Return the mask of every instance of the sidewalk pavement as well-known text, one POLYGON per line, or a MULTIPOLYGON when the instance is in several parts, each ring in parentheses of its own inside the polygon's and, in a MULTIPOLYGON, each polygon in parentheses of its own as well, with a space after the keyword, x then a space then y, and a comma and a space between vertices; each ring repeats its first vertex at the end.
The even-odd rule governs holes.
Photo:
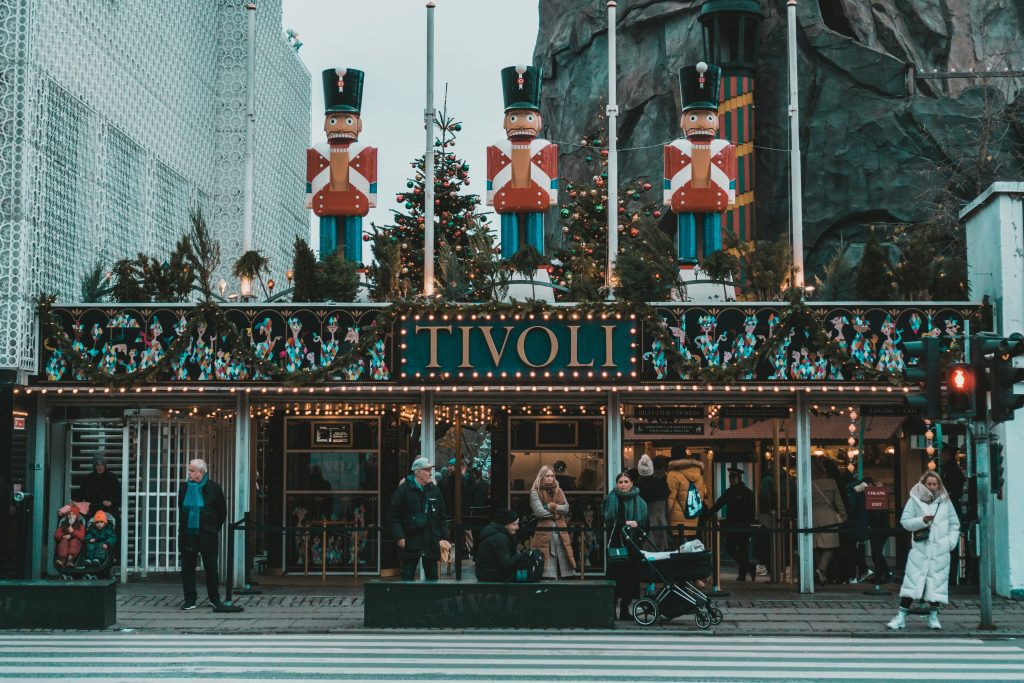
MULTIPOLYGON (((855 637, 1024 637, 1024 602, 995 597, 993 611, 996 631, 978 631, 979 605, 977 593, 965 588, 952 588, 951 603, 940 611, 943 631, 928 631, 925 616, 910 615, 906 630, 892 633, 884 625, 897 611, 898 585, 886 586, 892 595, 864 595, 871 585, 836 585, 817 588, 814 595, 799 594, 793 584, 723 582, 721 588, 730 594, 715 599, 726 615, 722 624, 702 632, 688 615, 645 628, 633 622, 616 622, 616 629, 733 636, 804 635, 855 637)), ((330 583, 316 581, 282 584, 283 579, 267 579, 255 588, 263 592, 255 595, 235 595, 234 603, 246 609, 238 614, 215 614, 204 599, 196 610, 180 611, 182 600, 180 584, 173 578, 134 580, 118 587, 118 621, 113 628, 147 632, 200 633, 313 633, 342 632, 363 628, 363 587, 349 578, 330 583)))

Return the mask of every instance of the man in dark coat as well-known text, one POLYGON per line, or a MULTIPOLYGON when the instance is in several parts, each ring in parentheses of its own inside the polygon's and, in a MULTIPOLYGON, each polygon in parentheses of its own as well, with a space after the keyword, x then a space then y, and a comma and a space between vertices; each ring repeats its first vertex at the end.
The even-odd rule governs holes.
POLYGON ((479 548, 475 557, 477 581, 502 582, 508 581, 527 554, 523 551, 516 551, 515 536, 519 528, 518 514, 508 509, 497 511, 488 525, 481 531, 479 548))
POLYGON ((402 578, 405 582, 414 580, 417 566, 422 559, 426 580, 435 581, 438 577, 437 563, 440 558, 442 541, 448 545, 448 528, 443 494, 433 480, 432 471, 434 466, 428 459, 421 457, 413 462, 412 473, 405 478, 394 493, 389 506, 387 518, 390 532, 396 540, 402 562, 402 578))
POLYGON ((76 500, 89 502, 89 517, 93 516, 98 511, 102 510, 109 515, 113 515, 118 519, 121 497, 121 484, 116 475, 107 468, 106 459, 101 455, 97 455, 92 458, 93 471, 84 478, 79 487, 76 500))
POLYGON ((199 458, 189 462, 187 480, 181 485, 178 495, 179 521, 179 550, 184 598, 182 610, 195 609, 197 600, 196 579, 196 568, 201 555, 206 578, 208 598, 215 611, 239 611, 242 609, 227 607, 220 601, 218 563, 219 533, 227 517, 226 499, 220 486, 209 478, 206 463, 199 458))
MULTIPOLYGON (((728 468, 730 486, 714 504, 710 510, 710 514, 715 514, 723 507, 727 507, 726 524, 730 527, 750 527, 755 520, 755 502, 753 492, 742 482, 743 470, 735 467, 728 468)), ((738 581, 744 581, 747 574, 755 581, 756 567, 750 560, 749 551, 750 533, 738 529, 729 531, 725 534, 724 545, 726 551, 738 565, 738 581)))

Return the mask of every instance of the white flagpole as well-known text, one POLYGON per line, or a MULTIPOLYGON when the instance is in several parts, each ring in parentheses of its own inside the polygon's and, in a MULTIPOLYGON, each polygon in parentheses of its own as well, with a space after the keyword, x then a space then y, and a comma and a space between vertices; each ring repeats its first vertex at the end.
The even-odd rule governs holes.
POLYGON ((797 0, 788 0, 787 6, 788 20, 788 52, 789 70, 791 173, 791 220, 792 242, 793 286, 803 289, 804 285, 804 264, 802 222, 802 188, 799 120, 799 93, 797 68, 796 19, 797 0))
POLYGON ((607 4, 608 16, 608 103, 606 111, 608 118, 608 167, 606 212, 608 221, 607 252, 605 271, 605 284, 608 300, 614 300, 614 270, 616 265, 618 246, 618 180, 617 157, 617 118, 618 114, 616 80, 617 76, 616 65, 616 12, 617 4, 615 0, 609 0, 607 4))
POLYGON ((423 292, 425 296, 432 296, 434 292, 434 186, 435 180, 433 134, 433 126, 435 115, 433 99, 434 64, 434 2, 427 2, 427 47, 426 70, 426 106, 424 111, 425 131, 424 198, 424 256, 423 273, 424 277, 423 292))

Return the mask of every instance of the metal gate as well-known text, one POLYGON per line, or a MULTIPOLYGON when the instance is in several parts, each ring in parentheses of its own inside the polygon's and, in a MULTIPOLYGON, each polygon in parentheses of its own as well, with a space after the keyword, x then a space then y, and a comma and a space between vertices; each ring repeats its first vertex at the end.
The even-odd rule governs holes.
MULTIPOLYGON (((180 569, 178 554, 178 491, 185 478, 189 461, 198 458, 206 461, 210 475, 224 490, 230 517, 235 471, 233 420, 135 418, 128 421, 124 437, 124 456, 127 461, 127 475, 123 481, 124 499, 124 515, 127 519, 122 567, 127 572, 145 576, 149 573, 175 572, 180 569)), ((226 566, 226 533, 221 533, 220 571, 223 576, 226 566)))

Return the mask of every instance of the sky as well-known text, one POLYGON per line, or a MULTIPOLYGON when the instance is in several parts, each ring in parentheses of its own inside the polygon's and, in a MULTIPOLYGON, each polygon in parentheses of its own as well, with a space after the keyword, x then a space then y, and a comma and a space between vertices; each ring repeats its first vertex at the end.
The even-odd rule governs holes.
MULTIPOLYGON (((359 141, 378 148, 378 205, 364 221, 364 231, 368 231, 370 222, 390 224, 391 210, 400 208, 395 199, 412 173, 410 162, 424 151, 423 113, 425 106, 426 3, 413 0, 283 0, 283 27, 297 31, 303 44, 298 52, 312 76, 312 144, 324 141, 321 71, 332 67, 358 68, 366 72, 362 108, 363 129, 359 141)), ((531 63, 538 27, 538 0, 435 0, 435 106, 439 111, 444 105, 446 83, 448 111, 464 124, 453 151, 470 164, 470 192, 485 196, 485 148, 504 136, 500 70, 508 65, 531 63)), ((311 220, 312 247, 318 247, 317 223, 311 220)), ((364 263, 370 260, 368 243, 364 243, 364 263)))

